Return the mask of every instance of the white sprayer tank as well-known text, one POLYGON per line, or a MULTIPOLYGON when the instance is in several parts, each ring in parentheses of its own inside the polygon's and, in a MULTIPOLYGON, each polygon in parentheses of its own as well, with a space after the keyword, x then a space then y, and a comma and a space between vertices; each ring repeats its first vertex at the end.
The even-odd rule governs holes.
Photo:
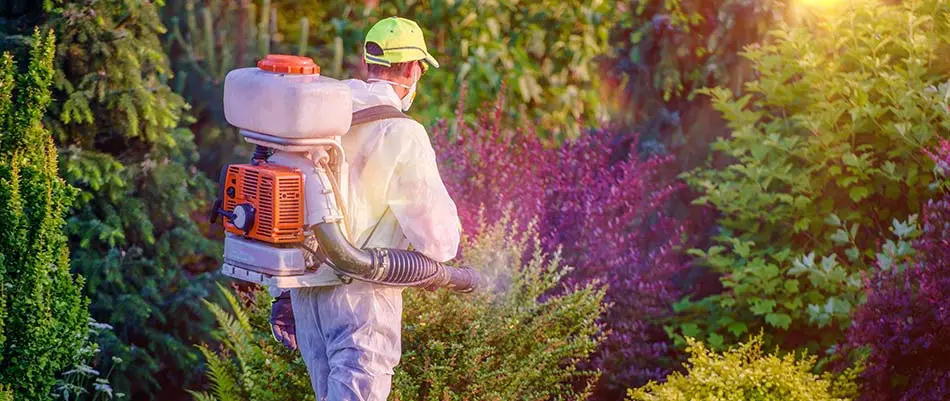
POLYGON ((268 135, 292 141, 343 136, 350 127, 352 115, 352 95, 349 87, 340 81, 319 75, 319 68, 310 58, 282 55, 270 55, 259 62, 257 68, 244 68, 231 71, 226 77, 224 88, 224 108, 226 120, 240 129, 268 135))
MULTIPOLYGON (((314 170, 316 158, 328 157, 341 185, 346 186, 346 164, 339 138, 349 130, 352 120, 352 95, 349 86, 337 80, 321 76, 318 67, 311 58, 282 55, 270 55, 258 63, 256 68, 244 68, 231 71, 226 77, 224 87, 224 109, 227 122, 238 128, 247 142, 271 148, 276 152, 268 159, 269 163, 296 168, 302 173, 305 187, 305 223, 309 225, 324 221, 326 206, 331 204, 322 191, 312 189, 320 180, 314 170), (332 152, 337 155, 331 158, 327 152, 332 152), (319 218, 312 216, 323 211, 319 218)), ((320 267, 314 272, 309 269, 306 255, 300 247, 276 247, 230 234, 225 237, 224 273, 232 277, 264 285, 276 296, 281 289, 341 284, 339 278, 330 267, 320 267)), ((347 193, 344 187, 340 192, 345 199, 347 193)))

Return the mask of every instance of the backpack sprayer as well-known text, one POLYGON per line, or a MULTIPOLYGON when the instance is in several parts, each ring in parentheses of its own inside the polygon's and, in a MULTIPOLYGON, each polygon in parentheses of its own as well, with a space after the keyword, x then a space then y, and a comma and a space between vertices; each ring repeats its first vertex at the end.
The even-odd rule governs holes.
MULTIPOLYGON (((224 108, 227 122, 239 128, 242 138, 257 146, 250 163, 225 165, 219 177, 220 193, 211 210, 210 219, 213 224, 222 216, 225 232, 223 273, 229 276, 266 286, 272 294, 291 288, 345 284, 353 279, 392 286, 434 288, 444 287, 461 292, 469 292, 475 289, 479 274, 472 269, 447 266, 414 251, 382 248, 362 249, 353 246, 346 235, 345 222, 340 206, 347 202, 347 166, 340 140, 355 122, 350 88, 339 81, 321 76, 319 68, 310 58, 279 55, 270 55, 258 63, 258 67, 237 69, 227 74, 224 89, 224 108)), ((386 113, 376 113, 377 119, 386 118, 386 113)), ((363 115, 358 122, 368 122, 363 115)))

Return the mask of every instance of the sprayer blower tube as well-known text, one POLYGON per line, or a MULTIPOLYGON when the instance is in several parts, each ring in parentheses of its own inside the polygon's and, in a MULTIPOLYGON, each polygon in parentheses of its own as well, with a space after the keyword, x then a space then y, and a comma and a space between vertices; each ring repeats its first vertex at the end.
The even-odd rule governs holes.
POLYGON ((383 248, 359 249, 350 244, 343 234, 339 223, 321 223, 313 229, 318 244, 323 249, 335 270, 340 273, 359 280, 394 286, 417 287, 432 289, 443 287, 458 292, 470 292, 476 289, 480 274, 470 268, 459 268, 445 265, 414 251, 383 248))

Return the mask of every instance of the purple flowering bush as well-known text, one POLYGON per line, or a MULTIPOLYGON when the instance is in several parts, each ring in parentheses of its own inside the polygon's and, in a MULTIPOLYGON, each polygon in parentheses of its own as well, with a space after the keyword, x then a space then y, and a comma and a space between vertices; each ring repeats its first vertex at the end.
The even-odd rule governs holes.
MULTIPOLYGON (((869 352, 863 376, 862 401, 887 401, 896 400, 933 401, 950 399, 950 371, 947 367, 950 360, 950 276, 950 194, 945 194, 942 199, 930 200, 923 211, 923 234, 914 242, 915 260, 904 268, 882 268, 867 283, 867 302, 856 312, 848 337, 850 349, 865 349, 869 352)), ((939 149, 930 155, 936 162, 938 171, 950 172, 950 141, 943 141, 939 149)), ((884 250, 883 255, 888 261, 894 259, 894 248, 884 250)))
MULTIPOLYGON (((448 189, 457 203, 464 230, 468 233, 479 228, 475 224, 482 214, 489 222, 501 219, 507 211, 514 220, 525 222, 534 220, 541 235, 540 245, 546 253, 561 248, 564 261, 576 269, 565 280, 569 286, 598 280, 609 285, 606 300, 612 304, 605 317, 607 338, 590 367, 604 371, 599 391, 601 396, 621 395, 627 387, 645 384, 649 380, 660 380, 669 372, 677 356, 660 324, 671 311, 670 305, 682 295, 672 279, 689 267, 678 247, 685 229, 681 221, 670 216, 667 211, 669 202, 684 187, 665 174, 673 158, 668 156, 612 161, 612 137, 609 132, 595 130, 584 133, 576 141, 558 144, 543 139, 527 121, 517 126, 501 126, 504 99, 499 99, 492 112, 490 107, 474 124, 459 120, 452 124, 443 122, 435 127, 433 145, 440 160, 440 170, 448 189)), ((636 140, 629 153, 635 154, 636 140)))

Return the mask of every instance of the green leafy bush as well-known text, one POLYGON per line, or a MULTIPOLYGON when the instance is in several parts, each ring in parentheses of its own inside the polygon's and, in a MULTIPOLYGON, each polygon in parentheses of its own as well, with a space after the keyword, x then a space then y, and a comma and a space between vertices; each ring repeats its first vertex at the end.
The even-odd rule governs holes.
MULTIPOLYGON (((339 47, 345 56, 343 63, 347 67, 338 78, 363 76, 359 66, 365 32, 380 19, 392 16, 406 17, 417 21, 424 31, 430 50, 443 66, 439 69, 430 70, 420 83, 418 96, 411 112, 427 125, 439 119, 450 119, 458 102, 461 85, 467 82, 469 89, 464 110, 476 110, 485 103, 496 99, 503 80, 509 82, 512 112, 519 112, 538 122, 543 134, 578 134, 576 120, 595 122, 602 114, 598 60, 606 51, 609 28, 616 16, 609 1, 547 0, 530 2, 515 0, 431 0, 363 1, 357 2, 338 0, 321 2, 320 7, 314 7, 308 0, 287 0, 279 3, 278 16, 286 43, 297 43, 300 38, 299 19, 305 16, 312 22, 308 31, 313 45, 307 55, 313 55, 322 66, 335 66, 339 47)), ((324 73, 334 73, 336 68, 329 68, 324 73)))
MULTIPOLYGON (((602 337, 596 322, 604 312, 603 291, 591 285, 564 290, 557 295, 551 295, 568 269, 560 264, 558 255, 546 255, 530 249, 537 249, 537 240, 533 230, 520 234, 510 231, 506 220, 485 229, 466 245, 464 262, 481 270, 493 283, 484 292, 468 295, 454 294, 444 290, 433 292, 406 290, 405 299, 402 360, 396 370, 392 399, 397 400, 510 400, 585 399, 587 387, 580 394, 574 391, 572 384, 583 383, 590 387, 598 373, 577 370, 576 363, 589 357, 602 337)), ((233 316, 217 306, 211 306, 222 328, 221 339, 225 347, 218 352, 205 348, 212 384, 211 393, 196 393, 197 400, 291 400, 312 392, 304 364, 273 339, 267 321, 270 303, 266 294, 258 294, 255 302, 245 310, 232 295, 228 295, 233 316)))
POLYGON ((604 291, 591 284, 565 290, 551 296, 552 291, 561 289, 561 280, 571 269, 562 265, 559 254, 547 255, 540 252, 540 242, 532 225, 523 233, 518 233, 505 217, 495 224, 481 227, 477 236, 465 246, 462 263, 479 269, 492 284, 473 296, 462 296, 444 290, 435 292, 407 291, 403 338, 404 355, 395 378, 394 400, 515 400, 584 399, 587 395, 574 393, 571 383, 577 382, 594 383, 600 372, 579 371, 575 366, 593 353, 602 339, 597 322, 605 312, 604 291))
MULTIPOLYGON (((912 0, 895 7, 872 2, 856 2, 851 8, 806 25, 786 27, 773 33, 774 43, 750 47, 743 54, 751 61, 758 78, 745 85, 746 94, 738 98, 722 87, 704 91, 729 123, 732 134, 713 145, 714 155, 733 159, 728 167, 701 169, 685 175, 690 185, 702 193, 697 202, 718 208, 720 231, 712 247, 692 251, 700 261, 722 275, 723 293, 677 304, 681 322, 670 330, 684 336, 705 338, 713 347, 723 347, 748 332, 766 328, 767 338, 790 349, 805 346, 816 352, 841 340, 853 308, 863 300, 862 273, 875 263, 878 243, 888 236, 891 224, 919 211, 921 201, 932 193, 934 163, 920 149, 930 148, 950 134, 948 66, 944 58, 950 42, 950 3, 936 0, 912 0)), ((899 237, 913 230, 905 223, 894 223, 893 230, 899 237)))
POLYGON ((31 59, 25 73, 17 74, 12 55, 4 54, 0 60, 0 190, 0 398, 23 400, 47 400, 57 374, 72 366, 82 347, 88 344, 86 334, 88 300, 82 296, 83 278, 70 275, 68 241, 63 232, 66 210, 77 192, 58 175, 56 150, 49 132, 42 124, 42 118, 51 100, 50 88, 54 74, 53 63, 56 46, 53 33, 43 34, 36 30, 32 39, 31 59))
POLYGON ((838 390, 851 388, 845 382, 853 378, 854 374, 850 372, 835 379, 818 377, 810 372, 815 362, 814 358, 799 360, 792 354, 781 356, 762 354, 763 339, 761 335, 751 338, 748 342, 721 354, 711 351, 701 342, 688 338, 688 352, 692 355, 686 365, 687 374, 676 372, 670 375, 665 383, 651 382, 644 387, 629 391, 629 401, 668 401, 691 400, 729 401, 844 401, 836 395, 838 390))

